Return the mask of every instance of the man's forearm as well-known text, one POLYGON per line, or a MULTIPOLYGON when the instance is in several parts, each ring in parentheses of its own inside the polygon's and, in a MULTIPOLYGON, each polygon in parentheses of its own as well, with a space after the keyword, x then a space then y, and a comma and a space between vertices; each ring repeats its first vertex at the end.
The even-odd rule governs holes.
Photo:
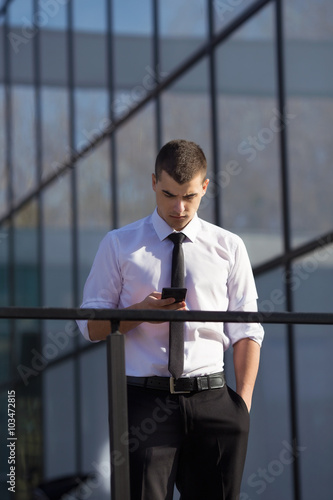
POLYGON ((258 343, 250 339, 242 339, 233 345, 234 350, 234 366, 236 381, 236 391, 244 400, 250 412, 253 391, 258 371, 260 356, 260 347, 258 343))
MULTIPOLYGON (((110 321, 100 320, 88 320, 88 326, 89 336, 92 341, 105 340, 111 332, 111 325, 110 321)), ((119 332, 125 334, 132 329, 138 326, 143 322, 140 321, 121 321, 119 324, 119 332)), ((133 309, 137 306, 135 305, 125 309, 133 309)))
MULTIPOLYGON (((105 340, 111 332, 111 325, 110 321, 100 320, 88 320, 88 326, 89 336, 92 341, 105 340)), ((119 325, 119 331, 124 334, 139 325, 142 322, 128 321, 121 321, 119 325)))

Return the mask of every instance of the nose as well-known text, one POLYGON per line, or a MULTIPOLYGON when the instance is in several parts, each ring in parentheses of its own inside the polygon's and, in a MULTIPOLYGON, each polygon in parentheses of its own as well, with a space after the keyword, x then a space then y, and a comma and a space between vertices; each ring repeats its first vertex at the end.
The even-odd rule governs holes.
POLYGON ((174 208, 176 213, 178 214, 182 214, 184 212, 185 208, 185 204, 183 200, 182 199, 178 199, 175 201, 175 205, 174 208))

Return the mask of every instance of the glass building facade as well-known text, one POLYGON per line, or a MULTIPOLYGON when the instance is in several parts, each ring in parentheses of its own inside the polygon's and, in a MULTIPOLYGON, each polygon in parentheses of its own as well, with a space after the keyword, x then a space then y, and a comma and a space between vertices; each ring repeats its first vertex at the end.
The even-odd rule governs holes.
MULTIPOLYGON (((261 311, 332 312, 333 282, 333 140, 333 2, 327 0, 4 0, 0 1, 0 307, 75 307, 80 304, 83 286, 101 238, 108 231, 149 214, 155 208, 150 178, 159 147, 172 138, 190 139, 201 145, 208 159, 210 186, 199 215, 240 235, 247 246, 255 274, 261 311)), ((4 500, 11 498, 8 488, 8 450, 6 442, 8 391, 16 390, 16 499, 29 500, 37 484, 70 475, 91 473, 95 476, 83 485, 76 498, 109 499, 107 376, 105 343, 87 344, 72 321, 0 319, 0 414, 1 418, 0 497, 4 500)), ((267 324, 251 419, 251 430, 241 500, 308 500, 330 498, 333 455, 332 326, 267 324)), ((231 357, 227 352, 227 376, 233 385, 231 357)))

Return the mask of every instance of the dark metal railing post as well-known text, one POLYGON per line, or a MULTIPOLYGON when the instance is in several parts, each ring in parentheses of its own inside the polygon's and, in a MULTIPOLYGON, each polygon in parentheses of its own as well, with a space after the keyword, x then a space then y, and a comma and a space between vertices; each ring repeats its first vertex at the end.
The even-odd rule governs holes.
POLYGON ((110 466, 111 496, 112 500, 130 500, 129 466, 128 435, 127 389, 125 369, 125 353, 124 336, 118 331, 119 323, 112 321, 112 332, 107 338, 107 359, 108 381, 109 432, 110 438, 110 466))

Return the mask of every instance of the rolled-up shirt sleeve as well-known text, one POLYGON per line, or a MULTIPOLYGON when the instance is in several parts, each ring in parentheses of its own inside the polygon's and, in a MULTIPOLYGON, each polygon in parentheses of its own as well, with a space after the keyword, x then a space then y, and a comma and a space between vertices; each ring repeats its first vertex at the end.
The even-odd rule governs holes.
MULTIPOLYGON (((228 296, 229 302, 228 311, 243 312, 254 312, 258 311, 257 302, 258 297, 254 278, 248 254, 243 242, 239 237, 237 246, 234 252, 234 260, 232 263, 231 270, 228 281, 228 296)), ((261 346, 264 336, 264 330, 261 324, 257 323, 251 323, 238 322, 234 323, 225 323, 225 332, 231 341, 232 345, 243 338, 247 338, 255 341, 261 346)))
MULTIPOLYGON (((119 298, 121 290, 121 280, 118 263, 117 254, 117 243, 112 233, 108 233, 103 239, 100 244, 97 252, 90 272, 84 287, 81 308, 110 309, 118 308, 119 298)), ((88 329, 88 320, 77 320, 78 327, 86 340, 91 341, 88 329)))

